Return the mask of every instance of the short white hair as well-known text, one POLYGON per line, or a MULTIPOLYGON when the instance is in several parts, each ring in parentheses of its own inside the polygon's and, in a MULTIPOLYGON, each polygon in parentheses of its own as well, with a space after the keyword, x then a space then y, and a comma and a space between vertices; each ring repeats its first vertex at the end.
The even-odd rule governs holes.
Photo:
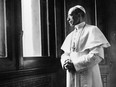
POLYGON ((69 16, 74 10, 78 9, 77 8, 81 10, 85 13, 86 13, 85 9, 83 9, 85 8, 80 5, 77 5, 69 9, 68 14, 69 16))

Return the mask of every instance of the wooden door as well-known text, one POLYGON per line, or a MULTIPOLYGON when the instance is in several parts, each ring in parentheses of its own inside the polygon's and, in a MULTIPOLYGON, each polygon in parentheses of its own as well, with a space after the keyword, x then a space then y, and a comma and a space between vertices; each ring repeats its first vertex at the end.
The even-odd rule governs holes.
POLYGON ((4 29, 5 33, 4 33, 6 41, 4 44, 6 44, 6 46, 1 48, 5 48, 6 56, 4 57, 0 57, 0 74, 2 78, 2 72, 5 73, 3 72, 7 72, 9 71, 18 69, 18 67, 17 67, 19 63, 18 64, 19 53, 18 53, 20 49, 19 47, 20 35, 19 30, 20 30, 19 28, 21 27, 18 27, 22 25, 20 25, 21 23, 20 24, 21 17, 17 15, 20 14, 20 2, 19 0, 1 0, 0 3, 1 7, 0 8, 0 12, 5 14, 2 15, 1 13, 0 16, 1 22, 0 23, 1 25, 0 26, 4 24, 4 29), (19 4, 17 4, 18 2, 19 4), (16 62, 17 60, 17 64, 16 62), (2 18, 4 19, 1 19, 2 18), (18 20, 20 21, 17 21, 18 20))

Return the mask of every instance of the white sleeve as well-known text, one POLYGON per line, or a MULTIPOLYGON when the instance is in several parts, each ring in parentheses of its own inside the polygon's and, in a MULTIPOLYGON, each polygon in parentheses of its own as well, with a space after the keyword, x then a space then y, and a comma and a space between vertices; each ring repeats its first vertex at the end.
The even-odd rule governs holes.
POLYGON ((68 53, 63 53, 61 56, 61 64, 63 69, 63 66, 66 60, 69 59, 70 59, 70 57, 68 53))
POLYGON ((100 47, 96 47, 90 50, 90 52, 86 55, 84 55, 78 58, 78 62, 77 60, 74 64, 76 71, 78 71, 85 68, 89 68, 92 67, 100 62, 101 62, 101 61, 104 57, 104 51, 102 46, 98 46, 100 47))

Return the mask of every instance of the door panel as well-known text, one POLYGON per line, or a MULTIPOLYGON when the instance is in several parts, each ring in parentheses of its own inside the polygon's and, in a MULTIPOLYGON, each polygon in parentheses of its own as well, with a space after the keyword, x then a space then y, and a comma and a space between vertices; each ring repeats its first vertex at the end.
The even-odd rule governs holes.
POLYGON ((6 29, 6 34, 7 42, 6 40, 7 44, 7 57, 5 58, 0 58, 0 72, 5 71, 16 70, 17 66, 15 65, 18 65, 18 59, 19 53, 18 55, 19 47, 19 40, 20 42, 19 35, 20 37, 19 28, 21 27, 19 27, 21 23, 19 23, 21 18, 20 18, 19 14, 20 10, 19 12, 20 8, 20 1, 18 0, 4 0, 5 2, 5 7, 4 5, 5 11, 6 14, 3 15, 7 17, 5 17, 6 27, 5 25, 6 29), (17 63, 16 62, 17 60, 17 63))
MULTIPOLYGON (((109 30, 107 26, 108 20, 107 21, 108 17, 107 14, 108 16, 108 9, 107 11, 108 8, 107 3, 108 5, 107 0, 105 3, 104 0, 103 1, 97 0, 96 1, 96 6, 97 16, 96 14, 97 18, 97 25, 101 30, 104 34, 105 36, 108 40, 110 43, 109 36, 108 32, 109 30)), ((109 83, 110 81, 110 77, 111 79, 110 74, 110 70, 111 66, 110 65, 111 61, 110 52, 110 48, 106 48, 108 49, 104 49, 104 60, 100 63, 100 67, 103 83, 103 87, 113 87, 109 85, 111 84, 109 83)))

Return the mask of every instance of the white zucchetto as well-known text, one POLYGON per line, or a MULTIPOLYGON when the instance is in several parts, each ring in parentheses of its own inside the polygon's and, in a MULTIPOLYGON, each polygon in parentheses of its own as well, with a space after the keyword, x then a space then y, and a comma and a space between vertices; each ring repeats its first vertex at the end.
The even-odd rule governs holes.
POLYGON ((68 14, 69 16, 74 10, 78 9, 77 8, 81 10, 85 13, 86 13, 85 9, 83 9, 85 8, 80 5, 77 5, 69 9, 68 14))

